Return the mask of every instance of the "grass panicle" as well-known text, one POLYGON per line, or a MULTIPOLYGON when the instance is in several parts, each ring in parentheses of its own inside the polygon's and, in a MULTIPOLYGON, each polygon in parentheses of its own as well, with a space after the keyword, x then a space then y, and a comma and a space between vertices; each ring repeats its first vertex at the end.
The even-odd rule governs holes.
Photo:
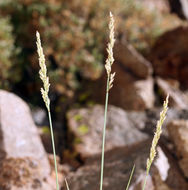
POLYGON ((39 58, 39 62, 40 68, 39 75, 43 83, 43 88, 41 88, 41 91, 42 97, 45 103, 46 107, 48 110, 49 112, 50 108, 50 100, 48 96, 49 89, 50 85, 48 76, 47 75, 47 70, 45 62, 45 57, 43 51, 43 49, 41 45, 40 35, 38 31, 36 33, 37 43, 36 41, 37 46, 37 50, 39 58))
POLYGON ((114 60, 113 53, 113 49, 115 41, 114 32, 114 19, 112 14, 110 11, 110 16, 109 29, 110 33, 109 34, 109 42, 107 46, 107 50, 108 56, 106 60, 105 68, 107 73, 108 78, 107 79, 107 91, 108 91, 112 88, 115 75, 115 73, 111 73, 112 63, 113 65, 114 60))
POLYGON ((115 73, 111 73, 111 71, 112 65, 114 61, 113 54, 113 49, 115 41, 114 32, 114 19, 112 14, 110 11, 110 17, 109 28, 110 32, 109 37, 109 42, 107 46, 108 57, 106 61, 105 67, 107 74, 107 80, 106 93, 105 106, 104 119, 103 134, 102 145, 101 162, 101 171, 100 186, 100 190, 104 189, 103 188, 103 182, 104 164, 104 158, 105 140, 106 129, 107 115, 108 104, 109 90, 112 88, 115 75, 115 73))
POLYGON ((152 139, 152 144, 151 146, 149 158, 147 159, 146 170, 146 177, 144 181, 144 184, 142 190, 144 190, 146 185, 147 178, 149 174, 150 169, 156 155, 156 151, 158 142, 160 138, 162 131, 162 126, 166 117, 167 112, 168 108, 168 105, 169 95, 167 95, 166 99, 163 104, 163 109, 160 114, 160 117, 157 123, 156 129, 153 140, 152 139))
POLYGON ((37 50, 39 58, 39 62, 40 68, 39 75, 43 83, 43 88, 41 88, 41 91, 42 97, 48 111, 48 115, 50 126, 51 137, 52 143, 53 152, 54 160, 55 169, 56 177, 56 189, 59 190, 58 173, 57 166, 56 155, 54 139, 53 129, 51 116, 50 107, 50 100, 48 95, 49 91, 50 83, 49 84, 49 79, 47 75, 47 70, 45 62, 45 57, 43 51, 43 49, 41 43, 40 36, 39 32, 36 32, 36 36, 37 40, 36 45, 37 43, 37 50))

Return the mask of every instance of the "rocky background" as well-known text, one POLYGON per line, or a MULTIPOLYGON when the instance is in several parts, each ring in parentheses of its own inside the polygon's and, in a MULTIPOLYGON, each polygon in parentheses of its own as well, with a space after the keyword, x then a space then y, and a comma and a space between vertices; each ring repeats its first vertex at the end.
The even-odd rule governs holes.
POLYGON ((99 189, 100 173, 100 159, 103 123, 106 76, 104 69, 106 54, 105 50, 108 39, 108 29, 109 11, 113 12, 116 23, 116 41, 114 49, 115 62, 112 69, 116 72, 114 86, 110 93, 110 105, 108 111, 108 118, 106 136, 106 145, 104 179, 104 190, 111 189, 121 190, 126 188, 130 173, 134 163, 136 167, 130 190, 141 190, 145 174, 145 167, 152 139, 163 101, 168 93, 170 96, 169 109, 158 148, 158 154, 149 176, 146 190, 188 190, 188 42, 188 1, 184 0, 69 0, 7 0, 0 2, 0 139, 0 190, 55 190, 55 177, 49 126, 46 111, 40 93, 41 82, 38 75, 39 68, 35 40, 35 33, 37 29, 41 34, 51 83, 50 95, 58 162, 59 178, 62 189, 66 189, 64 180, 66 176, 71 190, 99 189))

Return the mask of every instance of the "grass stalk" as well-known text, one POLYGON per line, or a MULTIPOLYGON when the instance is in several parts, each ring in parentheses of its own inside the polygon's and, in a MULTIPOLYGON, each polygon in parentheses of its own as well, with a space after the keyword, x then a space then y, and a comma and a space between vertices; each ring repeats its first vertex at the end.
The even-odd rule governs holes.
POLYGON ((47 70, 45 62, 45 57, 43 51, 42 44, 41 46, 40 34, 37 32, 36 31, 37 43, 36 41, 37 46, 37 50, 39 58, 39 62, 40 68, 39 75, 43 83, 43 88, 41 88, 41 92, 43 100, 48 111, 48 115, 50 127, 51 138, 52 144, 53 154, 54 158, 54 162, 56 177, 56 190, 59 190, 58 173, 56 157, 55 145, 54 140, 53 128, 51 116, 50 107, 50 100, 48 94, 50 85, 48 76, 47 75, 47 70))
POLYGON ((143 187, 142 190, 144 190, 146 185, 147 180, 149 173, 146 173, 146 175, 144 181, 143 187))
POLYGON ((107 82, 107 87, 106 94, 105 105, 104 120, 103 132, 102 147, 101 162, 101 173, 100 186, 100 190, 102 190, 103 186, 103 181, 104 165, 104 157, 105 143, 106 129, 107 117, 108 103, 109 93, 108 89, 109 85, 109 77, 108 75, 107 82))
POLYGON ((147 159, 146 170, 146 174, 144 182, 142 189, 143 190, 145 190, 145 187, 147 182, 147 178, 149 174, 150 169, 155 157, 156 157, 156 151, 157 145, 161 135, 162 131, 162 126, 165 120, 168 108, 168 103, 169 95, 167 95, 166 99, 163 104, 163 109, 160 114, 160 117, 157 123, 156 130, 152 141, 152 145, 151 145, 149 158, 147 159))
POLYGON ((108 102, 109 94, 109 90, 112 88, 115 75, 115 73, 111 73, 111 68, 114 61, 113 54, 113 47, 115 42, 114 33, 114 19, 112 14, 110 11, 110 15, 109 30, 110 30, 109 37, 109 42, 107 46, 108 57, 106 61, 105 67, 107 74, 106 94, 105 103, 104 120, 103 132, 102 145, 101 162, 101 169, 100 186, 100 190, 104 189, 103 188, 103 184, 104 166, 104 160, 105 142, 106 130, 107 118, 108 102))
POLYGON ((130 175, 129 180, 127 185, 126 190, 128 190, 130 185, 131 179, 132 179, 135 168, 135 164, 134 164, 130 175))
POLYGON ((67 190, 70 190, 68 183, 65 177, 65 182, 67 190))
POLYGON ((54 163, 56 178, 56 189, 59 190, 59 186, 58 173, 57 165, 56 156, 55 141, 54 141, 53 126, 52 124, 51 113, 49 109, 48 114, 48 115, 50 126, 51 139, 52 143, 53 155, 54 159, 54 163))

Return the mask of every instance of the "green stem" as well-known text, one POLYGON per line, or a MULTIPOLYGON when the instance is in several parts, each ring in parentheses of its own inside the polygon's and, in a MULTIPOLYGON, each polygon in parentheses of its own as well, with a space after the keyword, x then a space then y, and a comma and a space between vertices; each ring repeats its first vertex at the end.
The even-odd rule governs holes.
POLYGON ((105 106, 104 121, 103 132, 102 147, 101 163, 101 173, 100 186, 100 190, 102 190, 103 186, 103 180, 104 164, 104 157, 105 141, 106 131, 107 115, 108 104, 109 90, 109 80, 110 78, 108 74, 107 82, 106 93, 105 106))
POLYGON ((55 170, 56 176, 56 189, 59 190, 58 174, 57 166, 56 155, 55 145, 54 141, 54 137, 52 123, 51 115, 50 110, 48 110, 48 114, 50 126, 51 138, 53 151, 54 161, 55 170))
POLYGON ((128 183, 126 189, 127 190, 129 189, 129 187, 131 180, 132 179, 135 168, 135 164, 134 164, 130 175, 128 183))
POLYGON ((146 185, 148 174, 149 176, 149 172, 147 172, 145 178, 142 190, 144 190, 146 185))

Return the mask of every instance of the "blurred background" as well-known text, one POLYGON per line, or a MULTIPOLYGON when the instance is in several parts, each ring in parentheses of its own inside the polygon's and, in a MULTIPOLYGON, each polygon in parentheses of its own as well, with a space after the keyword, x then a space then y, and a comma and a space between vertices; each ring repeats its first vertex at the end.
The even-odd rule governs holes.
MULTIPOLYGON (((40 90, 42 84, 38 75, 39 68, 38 57, 36 47, 36 31, 40 32, 43 47, 51 85, 49 94, 51 102, 52 115, 54 126, 57 152, 60 164, 64 164, 65 171, 74 171, 85 163, 90 158, 100 152, 100 137, 96 135, 101 131, 96 127, 102 125, 103 108, 105 95, 106 75, 104 68, 106 56, 106 47, 108 40, 108 34, 109 10, 113 13, 115 20, 115 33, 116 41, 114 49, 115 62, 113 66, 116 75, 113 88, 110 92, 110 117, 109 126, 112 124, 110 136, 112 142, 107 143, 107 150, 111 150, 115 147, 136 144, 139 140, 132 140, 137 133, 133 132, 126 142, 118 139, 125 138, 120 135, 129 132, 129 127, 133 125, 140 135, 141 140, 145 139, 144 134, 148 138, 152 135, 163 101, 168 93, 170 97, 170 108, 169 124, 174 119, 188 119, 188 27, 187 23, 188 15, 188 0, 182 0, 0 0, 0 88, 8 92, 12 92, 27 102, 47 153, 52 153, 51 142, 46 109, 41 97, 40 90), (96 138, 98 141, 99 147, 94 146, 96 138), (128 117, 129 123, 123 118, 128 117), (84 147, 79 145, 84 143, 84 147), (113 136, 114 132, 118 134, 113 136)), ((163 141, 166 152, 176 161, 185 153, 175 153, 179 146, 179 141, 171 142, 169 132, 166 129, 163 141)), ((171 184, 170 179, 166 186, 170 189, 187 189, 188 174, 181 169, 181 164, 178 168, 180 180, 177 176, 179 186, 171 184)), ((184 160, 184 168, 188 168, 188 151, 184 160)), ((188 145, 188 128, 185 126, 187 138, 183 145, 188 145)), ((76 190, 76 186, 83 187, 75 182, 71 190, 76 190)), ((76 175, 75 180, 80 181, 76 175)))

